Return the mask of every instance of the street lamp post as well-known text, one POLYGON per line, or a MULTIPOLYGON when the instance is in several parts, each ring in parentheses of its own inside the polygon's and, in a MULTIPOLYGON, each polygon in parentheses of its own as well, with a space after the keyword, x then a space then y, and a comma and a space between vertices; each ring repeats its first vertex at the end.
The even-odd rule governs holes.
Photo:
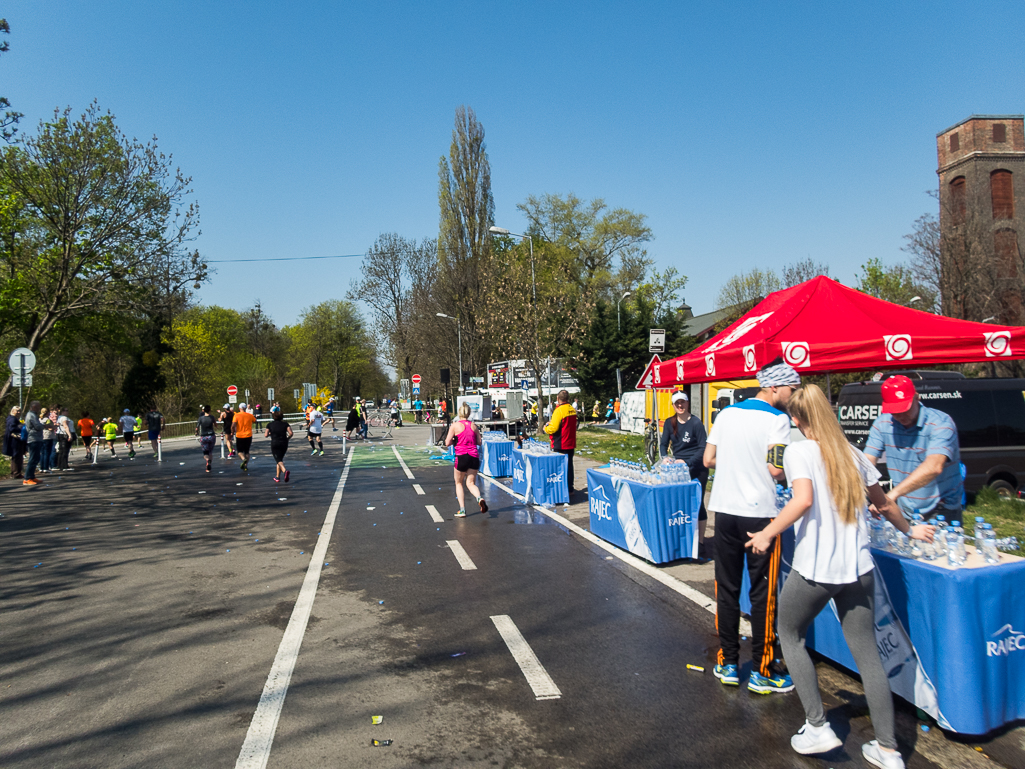
MULTIPOLYGON (((539 356, 539 337, 537 311, 535 268, 532 239, 529 235, 513 233, 507 229, 496 226, 491 226, 488 231, 498 235, 511 236, 526 239, 530 248, 533 311, 535 324, 535 354, 539 356)), ((541 389, 540 372, 534 370, 538 392, 538 400, 541 401, 541 389)), ((551 368, 549 359, 548 368, 549 391, 548 395, 549 405, 551 401, 551 368)))
POLYGON ((461 353, 461 323, 459 318, 438 312, 436 313, 437 317, 448 318, 456 321, 457 325, 458 351, 459 379, 459 394, 464 395, 462 362, 461 353))
MULTIPOLYGON (((626 291, 617 302, 617 334, 621 334, 620 307, 622 301, 631 296, 632 291, 626 291)), ((621 371, 619 366, 617 366, 617 386, 620 401, 622 398, 622 394, 621 371)))

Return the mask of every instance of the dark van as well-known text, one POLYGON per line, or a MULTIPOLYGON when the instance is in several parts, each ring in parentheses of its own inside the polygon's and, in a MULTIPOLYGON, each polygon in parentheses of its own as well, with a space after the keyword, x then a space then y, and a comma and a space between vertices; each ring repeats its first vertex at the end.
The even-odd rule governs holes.
MULTIPOLYGON (((958 428, 961 459, 966 468, 965 489, 971 494, 988 485, 1004 496, 1014 496, 1019 488, 1025 487, 1025 379, 1002 379, 998 378, 968 379, 956 372, 922 371, 905 371, 888 373, 883 379, 899 373, 912 378, 922 403, 951 416, 958 428)), ((849 441, 863 450, 873 421, 881 412, 881 380, 847 384, 842 388, 838 401, 838 420, 849 441)))

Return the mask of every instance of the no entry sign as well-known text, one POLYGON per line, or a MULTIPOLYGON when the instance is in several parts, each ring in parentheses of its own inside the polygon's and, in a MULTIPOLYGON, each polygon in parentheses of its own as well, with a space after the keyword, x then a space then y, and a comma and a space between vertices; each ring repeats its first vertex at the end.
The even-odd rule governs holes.
POLYGON ((414 385, 419 385, 421 381, 421 377, 419 374, 416 374, 412 375, 411 380, 414 385))
POLYGON ((230 385, 227 389, 227 394, 230 396, 236 396, 238 391, 237 387, 233 385, 230 385))

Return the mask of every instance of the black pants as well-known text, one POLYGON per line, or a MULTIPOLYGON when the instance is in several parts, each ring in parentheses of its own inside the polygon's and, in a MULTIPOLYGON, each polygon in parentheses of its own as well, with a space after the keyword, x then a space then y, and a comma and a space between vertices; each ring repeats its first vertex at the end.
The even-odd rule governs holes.
POLYGON ((574 457, 575 449, 567 449, 565 450, 556 450, 556 453, 558 453, 566 455, 568 459, 567 464, 567 475, 568 489, 570 493, 575 492, 575 483, 573 459, 574 457))
POLYGON ((777 537, 766 554, 758 555, 743 547, 749 540, 747 533, 760 531, 772 521, 768 518, 753 518, 717 513, 715 520, 715 570, 717 611, 716 622, 720 643, 718 665, 739 664, 739 644, 740 596, 745 554, 747 558, 747 569, 751 585, 749 595, 751 603, 752 655, 755 670, 764 675, 770 675, 773 661, 781 656, 776 629, 781 550, 777 537))
POLYGON ((57 456, 56 465, 57 469, 62 470, 68 469, 68 462, 71 443, 69 439, 63 435, 58 437, 57 442, 57 456))

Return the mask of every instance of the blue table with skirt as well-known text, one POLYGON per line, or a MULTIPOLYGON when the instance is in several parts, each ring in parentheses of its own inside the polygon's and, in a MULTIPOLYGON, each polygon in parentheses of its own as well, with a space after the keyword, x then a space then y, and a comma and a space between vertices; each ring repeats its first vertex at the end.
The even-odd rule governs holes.
POLYGON ((701 500, 701 487, 697 481, 672 484, 648 485, 592 468, 587 471, 590 518, 590 530, 599 537, 653 563, 664 563, 684 558, 696 558, 698 553, 698 516, 701 500))
POLYGON ((512 475, 513 453, 516 443, 510 440, 486 440, 482 442, 481 473, 491 477, 507 477, 512 475))
POLYGON ((526 503, 545 505, 565 504, 569 502, 568 481, 567 477, 568 459, 567 455, 555 453, 547 454, 535 454, 513 448, 512 453, 513 492, 522 495, 526 503))
MULTIPOLYGON (((931 715, 943 729, 966 734, 984 734, 1007 723, 1025 718, 1025 604, 1016 593, 1025 585, 1025 560, 1020 559, 997 565, 952 569, 873 548, 872 553, 875 564, 875 624, 877 644, 894 693, 931 715)), ((844 639, 834 606, 831 601, 808 628, 806 647, 855 672, 857 668, 844 639)), ((795 536, 792 528, 783 533, 782 582, 790 572, 795 536)), ((741 596, 741 611, 750 613, 747 575, 745 570, 741 596)), ((969 547, 971 564, 978 558, 969 547)))

